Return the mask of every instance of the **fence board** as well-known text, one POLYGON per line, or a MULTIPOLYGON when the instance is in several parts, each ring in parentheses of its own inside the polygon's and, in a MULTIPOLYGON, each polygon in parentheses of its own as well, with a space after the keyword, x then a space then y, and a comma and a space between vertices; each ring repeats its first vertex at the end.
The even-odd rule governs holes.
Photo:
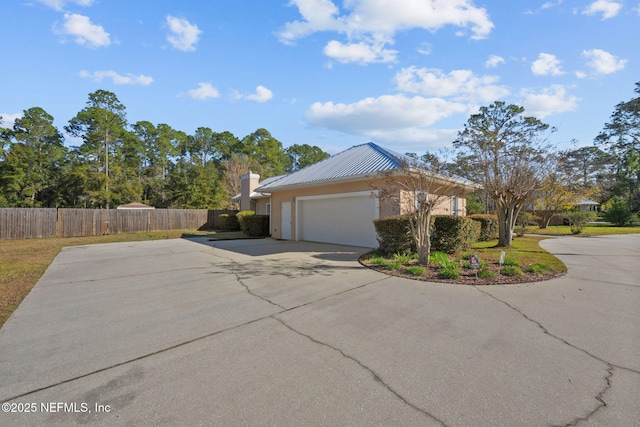
POLYGON ((140 209, 114 209, 36 208, 0 208, 0 239, 16 239, 54 237, 75 237, 138 232, 174 230, 198 230, 215 229, 219 227, 219 218, 221 214, 237 212, 232 210, 218 210, 156 209, 152 210, 140 209))

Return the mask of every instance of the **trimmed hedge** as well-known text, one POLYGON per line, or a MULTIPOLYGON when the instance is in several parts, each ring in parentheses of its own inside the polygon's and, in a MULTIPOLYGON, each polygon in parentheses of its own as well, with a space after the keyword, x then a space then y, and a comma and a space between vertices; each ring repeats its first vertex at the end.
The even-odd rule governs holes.
POLYGON ((480 223, 469 218, 457 216, 445 215, 438 215, 433 217, 434 221, 431 236, 432 251, 439 251, 451 254, 457 252, 467 250, 474 242, 478 241, 480 234, 480 223))
POLYGON ((221 214, 219 217, 219 228, 224 231, 236 231, 240 230, 240 226, 236 214, 221 214))
POLYGON ((411 233, 410 225, 408 216, 396 216, 390 217, 380 218, 373 220, 377 235, 377 240, 379 244, 379 250, 385 254, 402 253, 412 253, 416 252, 416 245, 411 233))
POLYGON ((244 234, 250 237, 265 237, 270 235, 269 224, 269 215, 251 215, 249 216, 244 216, 243 221, 243 225, 242 230, 244 234))
POLYGON ((499 229, 498 218, 496 215, 484 214, 476 214, 466 217, 479 222, 481 227, 480 232, 479 241, 490 241, 495 240, 499 238, 499 229))
POLYGON ((255 215, 255 211, 251 211, 250 210, 246 211, 241 211, 237 213, 238 222, 239 222, 240 229, 244 231, 244 220, 246 217, 255 215))
MULTIPOLYGON (((480 233, 480 222, 464 217, 445 215, 434 215, 432 219, 431 237, 432 251, 439 251, 449 253, 467 250, 470 245, 478 240, 480 233)), ((386 254, 399 253, 416 253, 416 246, 410 230, 409 215, 391 217, 379 218, 374 221, 380 251, 386 254)))

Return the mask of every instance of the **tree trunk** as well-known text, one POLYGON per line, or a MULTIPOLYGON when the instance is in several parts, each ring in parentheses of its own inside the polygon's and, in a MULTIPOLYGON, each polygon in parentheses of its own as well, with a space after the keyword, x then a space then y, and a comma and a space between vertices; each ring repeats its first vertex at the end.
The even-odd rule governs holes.
POLYGON ((499 238, 498 247, 508 247, 511 245, 513 236, 514 214, 515 210, 513 206, 498 206, 497 210, 499 221, 499 238))

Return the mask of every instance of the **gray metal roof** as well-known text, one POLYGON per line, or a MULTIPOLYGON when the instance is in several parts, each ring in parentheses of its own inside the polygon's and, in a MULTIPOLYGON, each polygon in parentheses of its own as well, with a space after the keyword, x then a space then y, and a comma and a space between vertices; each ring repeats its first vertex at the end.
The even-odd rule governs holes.
POLYGON ((403 161, 415 162, 415 160, 369 142, 361 145, 355 146, 319 162, 270 182, 264 182, 255 190, 259 192, 269 192, 276 189, 291 187, 318 185, 325 183, 338 182, 362 176, 369 176, 377 173, 401 168, 403 161))

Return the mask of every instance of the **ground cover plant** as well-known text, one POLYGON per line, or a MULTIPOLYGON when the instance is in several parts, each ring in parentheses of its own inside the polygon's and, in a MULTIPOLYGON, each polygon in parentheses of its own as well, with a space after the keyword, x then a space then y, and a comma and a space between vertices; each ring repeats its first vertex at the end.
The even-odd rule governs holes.
MULTIPOLYGON (((63 247, 92 244, 133 241, 140 241, 195 237, 228 238, 233 237, 234 233, 224 233, 175 230, 144 233, 124 234, 84 237, 11 240, 0 240, 0 328, 30 291, 63 247)), ((242 236, 241 231, 234 234, 242 236)))
POLYGON ((475 243, 469 250, 460 253, 448 254, 441 252, 432 252, 427 266, 419 265, 415 256, 408 253, 397 253, 387 257, 374 251, 361 257, 362 264, 376 270, 392 275, 427 281, 477 285, 505 284, 530 282, 546 280, 566 273, 566 266, 557 258, 540 247, 538 242, 546 237, 540 236, 526 236, 513 239, 511 248, 497 248, 497 240, 475 243), (478 255, 479 265, 475 266, 471 263, 470 255, 478 255), (501 251, 506 251, 502 267, 499 263, 501 251))

